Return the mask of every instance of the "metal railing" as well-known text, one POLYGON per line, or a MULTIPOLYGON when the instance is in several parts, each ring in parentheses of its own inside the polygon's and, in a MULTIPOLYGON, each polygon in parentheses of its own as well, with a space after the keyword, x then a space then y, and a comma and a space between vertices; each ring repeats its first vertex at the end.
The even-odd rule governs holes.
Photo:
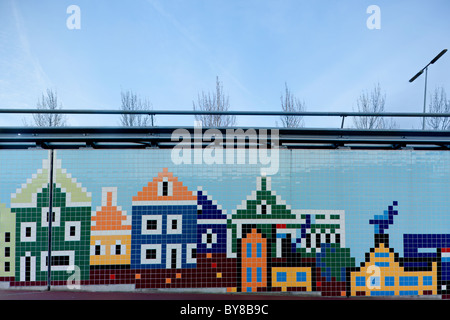
POLYGON ((55 110, 43 109, 0 109, 0 114, 35 114, 37 113, 48 114, 130 114, 161 115, 225 115, 248 116, 313 116, 336 117, 421 117, 450 117, 450 113, 432 113, 410 112, 385 112, 381 113, 377 112, 349 112, 309 111, 294 112, 274 111, 212 111, 190 110, 126 110, 104 109, 59 109, 55 110))
POLYGON ((0 109, 0 114, 80 114, 113 115, 127 114, 132 115, 148 115, 152 116, 159 115, 217 115, 244 116, 291 116, 314 117, 342 117, 341 128, 343 128, 345 118, 350 117, 384 117, 407 118, 429 118, 450 117, 450 113, 431 113, 409 112, 344 112, 314 111, 289 112, 279 111, 212 111, 190 110, 135 110, 95 109, 60 109, 56 110, 42 109, 0 109))
MULTIPOLYGON (((288 148, 338 148, 349 147, 355 149, 369 149, 373 148, 392 149, 412 148, 417 149, 446 150, 450 149, 450 131, 442 130, 364 129, 344 128, 344 122, 347 117, 396 117, 411 118, 434 117, 450 117, 450 113, 416 113, 388 112, 384 113, 362 112, 314 112, 309 111, 297 112, 269 111, 205 111, 183 110, 95 110, 73 109, 44 110, 39 109, 0 109, 0 114, 79 114, 116 115, 125 114, 148 115, 223 115, 246 116, 293 116, 316 117, 338 117, 342 119, 341 128, 288 128, 262 127, 246 128, 239 127, 225 128, 213 128, 226 135, 231 130, 243 130, 244 135, 249 135, 249 129, 256 129, 277 130, 279 147, 288 148)), ((0 127, 0 149, 19 149, 36 147, 52 149, 72 148, 171 148, 177 143, 172 136, 173 132, 181 127, 156 126, 150 127, 52 127, 0 127)), ((195 134, 196 127, 182 127, 190 133, 195 134)), ((209 130, 205 126, 202 130, 209 130)), ((204 147, 209 144, 203 143, 204 147)))

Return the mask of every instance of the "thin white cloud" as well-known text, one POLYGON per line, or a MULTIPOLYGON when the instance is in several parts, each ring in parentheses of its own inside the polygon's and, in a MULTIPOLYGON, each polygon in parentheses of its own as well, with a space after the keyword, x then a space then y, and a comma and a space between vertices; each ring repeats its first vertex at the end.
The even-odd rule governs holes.
MULTIPOLYGON (((152 5, 156 12, 166 19, 188 42, 195 50, 195 51, 200 52, 206 63, 207 63, 211 70, 231 80, 234 84, 238 88, 253 99, 260 100, 259 96, 254 94, 227 68, 221 64, 214 58, 207 45, 202 42, 185 26, 175 17, 164 9, 160 2, 156 0, 147 0, 148 3, 152 5)), ((263 103, 262 99, 260 102, 263 103)))
MULTIPOLYGON (((10 0, 8 3, 4 3, 3 9, 8 9, 0 14, 6 19, 3 19, 2 30, 0 38, 0 46, 2 53, 0 56, 0 108, 6 108, 10 109, 21 108, 34 108, 38 98, 45 88, 51 87, 51 82, 46 74, 39 61, 33 53, 27 32, 27 26, 20 10, 18 3, 14 0, 10 0)), ((11 115, 3 114, 0 121, 0 125, 22 125, 22 119, 30 117, 23 115, 11 115)))
POLYGON ((28 38, 24 21, 19 9, 16 4, 16 0, 11 0, 13 14, 15 22, 17 32, 22 51, 25 53, 27 59, 26 63, 30 63, 32 67, 31 74, 40 87, 44 88, 48 87, 51 82, 47 76, 41 65, 39 61, 32 52, 28 38))

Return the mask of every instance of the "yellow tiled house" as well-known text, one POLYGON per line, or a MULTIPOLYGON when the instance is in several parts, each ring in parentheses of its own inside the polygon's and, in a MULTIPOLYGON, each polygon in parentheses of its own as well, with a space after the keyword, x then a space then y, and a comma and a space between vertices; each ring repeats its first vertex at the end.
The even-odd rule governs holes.
POLYGON ((405 271, 393 250, 389 248, 387 234, 377 235, 385 237, 376 242, 375 248, 368 253, 368 257, 359 269, 359 271, 351 272, 351 296, 403 296, 426 295, 437 295, 437 262, 432 262, 432 271, 405 271))
POLYGON ((131 218, 121 208, 117 206, 117 188, 112 187, 102 188, 102 207, 97 207, 97 211, 93 212, 91 220, 91 241, 90 266, 101 265, 130 265, 131 249, 131 218))

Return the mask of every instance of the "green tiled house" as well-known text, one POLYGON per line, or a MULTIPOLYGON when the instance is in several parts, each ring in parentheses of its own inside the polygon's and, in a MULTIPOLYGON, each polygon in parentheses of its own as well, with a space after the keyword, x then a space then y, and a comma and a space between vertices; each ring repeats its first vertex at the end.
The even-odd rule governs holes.
POLYGON ((16 216, 16 252, 15 275, 16 281, 35 282, 47 281, 48 261, 48 248, 49 218, 52 217, 51 281, 66 281, 72 273, 69 268, 75 268, 79 271, 80 280, 85 280, 89 278, 89 250, 91 215, 91 195, 73 178, 62 169, 60 161, 55 161, 53 191, 53 213, 49 215, 49 161, 44 159, 42 168, 17 191, 11 198, 11 210, 16 216))
POLYGON ((281 197, 277 195, 275 191, 271 190, 271 182, 270 177, 258 177, 257 184, 257 189, 232 212, 231 218, 228 222, 229 233, 228 240, 232 240, 231 249, 229 245, 229 257, 236 253, 237 247, 236 240, 242 238, 244 233, 249 230, 249 226, 254 226, 267 238, 271 246, 270 253, 272 257, 281 257, 282 254, 279 240, 277 247, 276 234, 276 230, 281 229, 288 232, 293 232, 296 237, 296 230, 301 227, 301 222, 291 209, 281 197))

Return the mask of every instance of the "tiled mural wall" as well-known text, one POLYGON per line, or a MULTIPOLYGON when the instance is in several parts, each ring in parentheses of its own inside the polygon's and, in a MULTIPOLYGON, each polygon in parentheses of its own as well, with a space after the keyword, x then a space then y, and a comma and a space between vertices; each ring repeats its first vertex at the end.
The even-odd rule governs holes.
POLYGON ((279 171, 272 175, 261 174, 259 164, 175 164, 171 159, 171 150, 55 150, 53 164, 52 205, 50 210, 50 152, 44 150, 0 151, 0 281, 10 287, 47 286, 49 262, 51 285, 72 288, 101 285, 111 286, 122 284, 131 290, 150 288, 212 288, 220 292, 291 292, 319 293, 324 296, 412 296, 432 295, 448 298, 450 287, 450 153, 443 151, 414 151, 294 150, 280 149, 279 171), (49 228, 51 224, 51 256, 49 260, 49 228))

